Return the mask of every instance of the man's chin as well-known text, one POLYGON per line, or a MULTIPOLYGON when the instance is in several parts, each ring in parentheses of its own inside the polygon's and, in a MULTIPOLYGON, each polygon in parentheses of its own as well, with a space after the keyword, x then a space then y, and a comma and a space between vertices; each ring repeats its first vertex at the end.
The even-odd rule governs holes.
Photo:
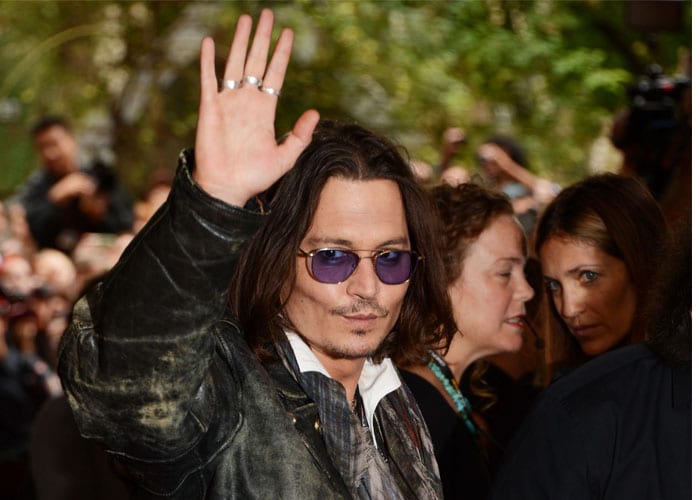
POLYGON ((359 345, 339 346, 329 351, 330 356, 337 359, 353 360, 364 359, 374 356, 379 349, 381 342, 377 343, 367 343, 363 345, 359 345))
POLYGON ((351 360, 368 359, 366 358, 371 357, 377 352, 377 348, 368 349, 337 349, 330 352, 329 353, 330 356, 336 359, 351 360))

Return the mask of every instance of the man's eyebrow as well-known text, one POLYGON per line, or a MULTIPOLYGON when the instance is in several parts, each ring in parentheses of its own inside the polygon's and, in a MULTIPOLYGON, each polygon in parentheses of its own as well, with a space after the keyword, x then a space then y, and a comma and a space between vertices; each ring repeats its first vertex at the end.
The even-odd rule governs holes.
MULTIPOLYGON (((354 243, 349 240, 338 238, 313 237, 306 241, 311 245, 320 248, 322 247, 337 246, 349 248, 354 248, 354 243)), ((376 249, 399 245, 408 245, 409 241, 407 237, 399 237, 386 240, 375 246, 376 249)))
POLYGON ((406 237, 397 237, 399 238, 394 238, 383 242, 377 246, 377 248, 381 248, 400 245, 409 245, 409 239, 406 237))
POLYGON ((334 246, 351 247, 352 243, 348 240, 343 239, 339 238, 331 238, 318 237, 314 238, 310 238, 307 242, 313 246, 322 247, 334 246))

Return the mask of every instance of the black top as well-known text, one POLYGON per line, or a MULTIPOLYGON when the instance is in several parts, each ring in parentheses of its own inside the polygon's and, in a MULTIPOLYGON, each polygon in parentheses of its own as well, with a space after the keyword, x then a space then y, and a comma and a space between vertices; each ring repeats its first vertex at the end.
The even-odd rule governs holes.
POLYGON ((401 375, 416 399, 430 432, 443 486, 445 500, 468 498, 472 500, 486 499, 490 483, 490 475, 487 465, 475 438, 471 435, 461 417, 455 412, 437 389, 423 378, 405 370, 401 370, 401 375))
POLYGON ((107 454, 98 444, 80 436, 65 395, 61 395, 48 401, 43 405, 32 426, 30 455, 35 488, 39 499, 64 500, 127 500, 129 496, 128 486, 122 482, 112 468, 107 454))
POLYGON ((495 395, 495 402, 473 393, 467 382, 471 377, 471 366, 463 377, 462 390, 469 399, 473 407, 485 421, 491 438, 487 441, 485 450, 491 472, 495 474, 501 461, 503 452, 530 410, 541 389, 534 385, 531 374, 516 380, 512 378, 504 371, 493 363, 488 363, 485 371, 479 376, 484 386, 489 388, 489 392, 495 395))
POLYGON ((553 499, 582 500, 595 499, 676 500, 689 499, 691 494, 691 410, 690 403, 691 375, 690 366, 672 367, 663 363, 646 345, 636 344, 603 354, 559 379, 543 392, 533 410, 511 443, 495 481, 492 493, 493 500, 524 499, 542 500, 553 499))

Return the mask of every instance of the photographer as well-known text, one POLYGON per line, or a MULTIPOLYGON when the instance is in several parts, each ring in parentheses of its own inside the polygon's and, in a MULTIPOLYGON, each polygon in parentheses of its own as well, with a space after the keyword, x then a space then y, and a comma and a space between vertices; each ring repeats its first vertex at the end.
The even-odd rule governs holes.
POLYGON ((41 169, 34 173, 20 189, 14 199, 24 207, 31 234, 39 248, 51 247, 70 253, 81 235, 86 232, 116 233, 131 230, 134 218, 131 199, 118 182, 113 172, 106 166, 100 163, 80 164, 77 142, 65 120, 59 117, 49 117, 38 122, 32 129, 34 144, 42 164, 41 169))
POLYGON ((659 66, 653 64, 636 84, 629 89, 629 105, 615 116, 610 140, 623 154, 622 174, 639 177, 646 185, 661 205, 670 224, 682 216, 690 205, 691 195, 691 81, 685 76, 667 77, 659 66))

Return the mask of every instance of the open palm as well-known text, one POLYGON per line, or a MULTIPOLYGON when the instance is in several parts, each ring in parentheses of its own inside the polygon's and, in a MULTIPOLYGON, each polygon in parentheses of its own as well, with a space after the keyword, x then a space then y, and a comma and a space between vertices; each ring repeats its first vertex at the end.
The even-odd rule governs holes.
POLYGON ((294 162, 309 142, 319 118, 317 111, 308 110, 298 119, 291 132, 282 144, 277 143, 274 124, 278 96, 274 92, 281 89, 292 50, 293 34, 290 29, 283 29, 268 65, 267 58, 272 34, 273 14, 266 8, 261 14, 249 52, 248 43, 252 27, 252 19, 245 14, 239 18, 224 72, 224 83, 229 83, 220 90, 215 71, 213 39, 207 38, 202 42, 201 57, 201 96, 195 146, 196 166, 193 179, 209 194, 231 204, 241 206, 251 197, 267 189, 293 166, 294 162))

